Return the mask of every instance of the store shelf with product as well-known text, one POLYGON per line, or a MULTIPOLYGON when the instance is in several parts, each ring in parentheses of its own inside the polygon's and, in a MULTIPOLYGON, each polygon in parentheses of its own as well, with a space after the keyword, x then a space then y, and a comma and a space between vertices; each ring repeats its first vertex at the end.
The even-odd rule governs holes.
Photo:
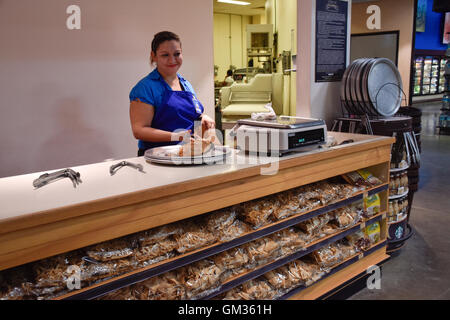
MULTIPOLYGON (((145 185, 141 192, 125 194, 121 197, 105 197, 105 203, 100 199, 86 207, 80 202, 57 210, 64 216, 52 215, 56 211, 48 210, 40 225, 31 214, 15 216, 28 226, 23 230, 14 229, 19 225, 12 218, 0 220, 0 224, 6 227, 0 236, 4 240, 0 246, 0 277, 13 274, 16 281, 20 276, 20 272, 25 270, 35 272, 20 285, 27 298, 90 299, 101 297, 134 285, 138 286, 181 269, 189 284, 200 282, 189 291, 188 298, 205 297, 208 288, 219 271, 206 261, 231 250, 236 250, 242 246, 255 257, 262 253, 256 248, 269 238, 280 240, 281 233, 290 239, 288 230, 316 220, 335 211, 343 212, 350 204, 378 195, 378 209, 372 212, 368 221, 360 220, 341 229, 327 225, 325 236, 306 242, 295 250, 276 255, 265 261, 254 264, 243 274, 220 284, 222 292, 241 286, 245 282, 339 240, 376 220, 380 225, 380 241, 371 248, 379 264, 387 258, 386 252, 389 166, 389 157, 392 138, 329 132, 339 141, 354 139, 354 143, 286 156, 279 160, 279 169, 277 175, 260 175, 261 164, 244 165, 240 167, 235 164, 203 167, 203 176, 189 179, 181 188, 178 183, 161 186, 159 193, 145 185), (380 179, 378 185, 345 193, 336 199, 337 187, 350 184, 342 180, 335 185, 340 176, 364 168, 380 179), (93 279, 82 281, 82 289, 69 292, 65 287, 68 274, 66 268, 75 264, 76 258, 80 262, 81 276, 90 273, 93 279), (264 203, 276 203, 277 213, 269 212, 270 219, 264 219, 264 203), (198 270, 212 272, 205 285, 198 277, 198 270), (306 201, 294 211, 291 207, 294 198, 306 201), (213 221, 225 223, 225 228, 214 229, 213 221), (336 192, 317 192, 319 186, 330 188, 336 192), (160 238, 161 234, 154 230, 166 230, 166 237, 160 238), (241 207, 230 217, 230 208, 241 207), (46 275, 53 275, 55 279, 45 279, 46 275), (305 199, 305 193, 316 197, 305 199), (89 220, 96 222, 100 222, 93 227, 89 220), (27 243, 20 240, 24 235, 27 243), (315 194, 310 188, 315 185, 315 194), (47 284, 55 280, 52 287, 47 284), (105 209, 108 204, 113 208, 105 209)), ((342 283, 337 271, 329 273, 312 287, 324 281, 331 282, 335 288, 342 283)), ((355 260, 342 260, 340 264, 350 261, 353 268, 364 265, 360 252, 355 260)), ((169 171, 195 171, 202 168, 184 167, 164 167, 169 171)), ((147 173, 162 167, 144 163, 147 173)), ((332 221, 336 224, 336 212, 332 221)), ((2 294, 8 296, 2 286, 2 294)), ((137 173, 129 171, 134 178, 137 173)), ((299 232, 306 233, 300 227, 299 232)))
POLYGON ((415 57, 413 67, 414 90, 412 95, 418 96, 442 94, 445 91, 444 86, 444 68, 448 58, 442 52, 423 52, 423 54, 418 51, 415 57))

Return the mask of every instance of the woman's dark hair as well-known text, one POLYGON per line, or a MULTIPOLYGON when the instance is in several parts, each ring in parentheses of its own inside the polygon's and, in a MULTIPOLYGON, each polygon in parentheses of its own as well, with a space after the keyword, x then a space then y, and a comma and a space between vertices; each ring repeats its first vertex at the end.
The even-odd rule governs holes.
POLYGON ((233 72, 230 68, 227 72, 227 76, 232 76, 233 74, 233 72))
POLYGON ((174 40, 178 41, 181 46, 181 41, 179 37, 179 36, 172 32, 168 31, 163 31, 154 35, 154 37, 152 41, 151 48, 152 51, 155 55, 160 44, 166 41, 174 40))

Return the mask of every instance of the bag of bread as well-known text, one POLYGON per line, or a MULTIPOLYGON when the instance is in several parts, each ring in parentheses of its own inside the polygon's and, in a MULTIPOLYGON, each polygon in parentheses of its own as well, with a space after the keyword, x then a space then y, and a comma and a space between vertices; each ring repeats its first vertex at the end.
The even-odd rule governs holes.
POLYGON ((351 172, 347 173, 343 175, 342 176, 347 182, 353 185, 361 186, 370 187, 382 184, 382 181, 376 177, 370 172, 366 169, 361 169, 351 172))
POLYGON ((365 228, 365 232, 371 244, 374 244, 380 241, 380 226, 379 222, 376 222, 370 225, 369 225, 365 228))
POLYGON ((302 250, 306 250, 308 243, 308 238, 304 232, 293 227, 290 227, 276 232, 269 236, 271 239, 279 244, 281 252, 280 251, 280 256, 287 256, 294 253, 302 250))
POLYGON ((202 260, 182 268, 184 275, 184 286, 186 290, 186 298, 189 299, 195 298, 199 298, 208 294, 213 290, 217 289, 220 284, 220 278, 223 270, 216 266, 214 262, 210 260, 202 260))
POLYGON ((266 263, 277 258, 280 252, 280 245, 269 237, 263 237, 265 238, 260 238, 245 244, 241 246, 246 252, 249 258, 249 267, 255 267, 266 263))
POLYGON ((259 228, 270 223, 271 223, 270 217, 274 211, 273 202, 268 199, 264 198, 262 199, 245 202, 242 206, 241 216, 243 220, 249 224, 255 229, 259 228))
POLYGON ((210 232, 202 226, 194 223, 189 223, 184 226, 182 234, 176 234, 174 237, 177 244, 176 250, 181 254, 201 248, 209 245, 216 242, 216 235, 210 232))
POLYGON ((157 243, 146 245, 148 246, 143 246, 135 250, 135 257, 137 261, 141 263, 147 261, 155 260, 159 257, 165 257, 165 258, 175 255, 171 253, 178 247, 178 243, 174 240, 170 238, 159 241, 157 243))
POLYGON ((342 259, 341 252, 336 244, 331 244, 317 250, 312 253, 317 263, 323 268, 330 268, 337 264, 341 262, 342 259))
POLYGON ((357 251, 366 250, 369 246, 370 248, 370 241, 366 235, 362 230, 360 230, 356 232, 347 236, 346 235, 346 240, 348 240, 349 244, 356 248, 357 251))
POLYGON ((236 219, 232 224, 216 231, 218 239, 216 239, 220 242, 225 242, 230 241, 243 235, 252 231, 252 227, 246 223, 236 219))
POLYGON ((380 198, 378 194, 373 194, 375 195, 365 197, 364 200, 364 210, 366 217, 370 217, 380 212, 381 205, 380 198))
POLYGON ((240 291, 237 295, 244 300, 271 300, 275 297, 276 291, 270 286, 268 282, 259 278, 252 280, 248 281, 241 285, 240 291))
POLYGON ((182 273, 177 270, 175 271, 171 271, 158 276, 153 277, 145 281, 136 284, 131 287, 131 294, 138 300, 181 300, 186 298, 185 291, 183 284, 182 273))
POLYGON ((207 230, 211 232, 216 232, 221 230, 230 226, 234 223, 237 218, 237 206, 222 209, 206 214, 204 217, 207 230))
POLYGON ((151 229, 137 234, 138 241, 140 246, 144 247, 158 242, 166 239, 174 235, 178 235, 183 232, 182 223, 180 222, 176 222, 151 229))

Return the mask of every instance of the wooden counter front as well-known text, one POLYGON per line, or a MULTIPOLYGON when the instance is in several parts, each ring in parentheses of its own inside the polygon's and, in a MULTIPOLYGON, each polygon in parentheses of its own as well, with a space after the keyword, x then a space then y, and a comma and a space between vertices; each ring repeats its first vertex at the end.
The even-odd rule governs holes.
POLYGON ((269 159, 270 163, 263 164, 239 153, 232 162, 218 165, 183 166, 166 166, 147 163, 142 157, 125 160, 144 164, 145 175, 131 168, 122 168, 113 180, 108 173, 109 166, 118 162, 114 161, 72 168, 81 173, 83 183, 76 189, 67 181, 54 183, 37 190, 31 189, 32 182, 40 173, 0 179, 0 201, 5 209, 0 214, 0 271, 9 268, 51 256, 204 213, 359 169, 368 167, 384 181, 389 181, 388 172, 391 148, 394 138, 329 132, 339 142, 352 138, 354 143, 302 153, 293 154, 277 159, 269 159), (276 164, 278 168, 276 175, 261 175, 261 169, 276 164))

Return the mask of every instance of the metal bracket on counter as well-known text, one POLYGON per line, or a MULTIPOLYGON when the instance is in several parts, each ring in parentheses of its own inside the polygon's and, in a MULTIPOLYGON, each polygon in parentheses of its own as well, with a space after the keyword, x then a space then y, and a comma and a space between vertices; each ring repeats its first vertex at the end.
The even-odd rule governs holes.
POLYGON ((71 169, 65 169, 52 173, 46 173, 42 175, 38 178, 33 181, 33 185, 36 189, 44 186, 53 181, 58 180, 62 178, 69 178, 72 182, 75 189, 78 184, 82 183, 82 180, 80 178, 80 173, 75 171, 71 169))
POLYGON ((135 164, 127 161, 123 161, 121 162, 111 166, 110 168, 110 172, 111 176, 115 174, 121 167, 125 166, 129 166, 136 169, 141 172, 143 173, 147 173, 143 170, 143 166, 140 164, 135 164))

